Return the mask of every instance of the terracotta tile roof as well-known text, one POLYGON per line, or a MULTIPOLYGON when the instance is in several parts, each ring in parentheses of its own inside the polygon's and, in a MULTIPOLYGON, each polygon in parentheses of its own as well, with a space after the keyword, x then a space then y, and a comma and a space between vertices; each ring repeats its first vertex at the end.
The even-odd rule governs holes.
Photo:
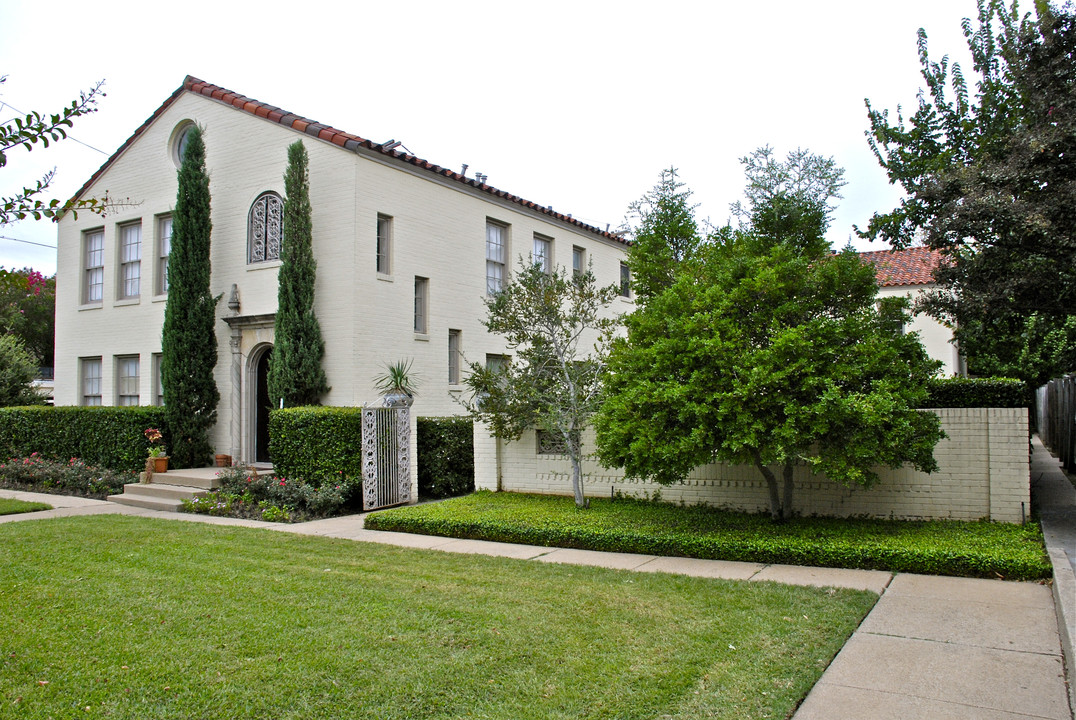
POLYGON ((188 75, 181 86, 144 122, 74 195, 74 199, 81 197, 91 185, 97 181, 114 161, 184 92, 198 94, 319 139, 326 140, 353 152, 363 149, 392 157, 403 162, 472 187, 506 201, 545 215, 616 242, 628 244, 620 235, 605 231, 540 205, 412 155, 317 122, 206 82, 188 75))
POLYGON ((940 253, 924 247, 914 247, 903 250, 890 250, 866 252, 860 253, 860 257, 866 262, 872 263, 875 267, 877 282, 880 287, 910 285, 922 285, 934 283, 933 273, 940 260, 940 253))

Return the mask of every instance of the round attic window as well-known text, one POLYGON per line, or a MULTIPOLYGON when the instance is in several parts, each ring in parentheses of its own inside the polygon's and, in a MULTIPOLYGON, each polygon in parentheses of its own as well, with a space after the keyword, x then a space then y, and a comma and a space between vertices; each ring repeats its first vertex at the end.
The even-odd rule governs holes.
POLYGON ((177 168, 181 168, 184 153, 186 149, 190 131, 194 126, 193 122, 189 120, 184 120, 178 124, 173 131, 170 142, 171 153, 173 161, 177 168))

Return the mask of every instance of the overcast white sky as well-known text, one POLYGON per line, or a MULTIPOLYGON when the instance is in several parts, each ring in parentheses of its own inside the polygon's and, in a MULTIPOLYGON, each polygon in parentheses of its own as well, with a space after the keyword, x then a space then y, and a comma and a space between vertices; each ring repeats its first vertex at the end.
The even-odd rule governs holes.
MULTIPOLYGON (((0 175, 0 195, 10 195, 54 166, 58 171, 52 194, 66 200, 189 75, 375 141, 398 139, 414 154, 446 167, 486 173, 490 184, 599 226, 620 226, 628 205, 655 184, 662 169, 675 165, 701 205, 698 216, 723 224, 744 183, 739 158, 766 143, 782 155, 799 146, 836 159, 849 180, 829 237, 839 247, 874 211, 891 209, 901 195, 889 185, 866 144, 865 96, 879 109, 913 105, 921 83, 915 45, 917 27, 926 28, 934 57, 966 58, 959 20, 976 12, 974 0, 904 0, 890 4, 868 0, 648 1, 436 2, 417 0, 293 3, 223 1, 74 3, 4 0, 0 33, 0 73, 9 77, 0 90, 0 121, 7 122, 19 111, 54 111, 103 78, 107 95, 95 115, 78 120, 70 136, 104 153, 68 140, 46 150, 12 151, 0 175)), ((9 239, 56 245, 56 225, 41 220, 0 227, 0 266, 55 271, 55 250, 9 239)), ((883 249, 859 240, 859 249, 883 249)))

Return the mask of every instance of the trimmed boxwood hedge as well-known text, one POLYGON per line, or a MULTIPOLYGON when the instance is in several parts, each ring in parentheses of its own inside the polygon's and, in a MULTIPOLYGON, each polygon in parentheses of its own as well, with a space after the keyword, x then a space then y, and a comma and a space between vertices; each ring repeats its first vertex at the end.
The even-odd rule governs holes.
POLYGON ((424 498, 436 499, 466 494, 474 491, 474 461, 473 420, 469 417, 445 417, 441 418, 418 418, 417 423, 417 450, 419 495, 424 498))
POLYGON ((77 457, 87 464, 123 472, 138 472, 144 467, 149 445, 143 430, 154 426, 162 431, 166 447, 170 446, 170 434, 165 421, 164 409, 160 407, 58 407, 36 406, 0 408, 0 455, 4 458, 27 457, 37 452, 41 457, 64 461, 77 457))
POLYGON ((1027 387, 1022 381, 1006 378, 975 378, 956 377, 934 379, 929 382, 929 396, 922 406, 926 408, 1010 408, 1029 407, 1031 399, 1027 387))
MULTIPOLYGON (((347 478, 362 478, 361 442, 362 432, 361 408, 308 406, 275 410, 270 413, 270 453, 277 476, 304 480, 315 484, 347 478)), ((436 498, 463 494, 474 490, 473 423, 468 417, 417 418, 417 461, 420 496, 436 498)))
POLYGON ((987 522, 875 520, 871 519, 796 518, 778 526, 766 516, 729 512, 703 506, 684 506, 630 499, 591 499, 590 510, 577 510, 571 497, 481 492, 441 502, 389 510, 368 515, 364 526, 369 529, 546 546, 748 562, 865 569, 941 575, 1032 580, 1050 577, 1052 569, 1045 552, 1040 529, 1035 524, 1015 525, 987 522))
POLYGON ((274 410, 270 412, 269 431, 270 438, 269 449, 275 472, 280 477, 304 480, 315 484, 345 477, 362 478, 362 407, 348 407, 304 406, 274 410))

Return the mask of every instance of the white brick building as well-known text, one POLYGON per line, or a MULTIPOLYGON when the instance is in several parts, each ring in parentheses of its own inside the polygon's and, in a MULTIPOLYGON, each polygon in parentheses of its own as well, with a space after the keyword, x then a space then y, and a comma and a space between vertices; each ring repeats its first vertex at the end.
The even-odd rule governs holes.
MULTIPOLYGON (((459 415, 463 360, 483 362, 506 352, 500 339, 485 332, 483 296, 523 257, 538 252, 562 267, 591 263, 599 284, 621 283, 625 244, 621 238, 468 177, 397 150, 394 144, 378 144, 189 77, 80 189, 77 197, 105 195, 133 201, 105 218, 88 213, 65 216, 58 225, 55 397, 56 405, 160 404, 161 330, 166 300, 165 270, 180 151, 185 130, 195 123, 203 127, 212 201, 212 292, 223 297, 217 308, 218 361, 214 373, 222 397, 212 440, 217 450, 243 461, 266 460, 268 399, 264 382, 276 308, 281 205, 287 146, 301 138, 309 151, 314 253, 317 261, 316 309, 326 346, 324 365, 332 389, 323 404, 355 407, 378 399, 372 381, 386 363, 413 358, 420 385, 413 411, 422 416, 459 415)), ((931 354, 946 362, 946 374, 957 368, 945 329, 924 318, 916 321, 931 354)), ((930 275, 887 275, 889 264, 875 258, 884 292, 914 292, 930 275)), ((626 313, 634 307, 629 297, 620 297, 614 310, 626 313)), ((908 256, 909 263, 923 270, 925 258, 908 256)))
MULTIPOLYGON (((352 407, 377 400, 372 381, 385 363, 412 358, 419 381, 414 413, 431 416, 459 414, 463 408, 452 399, 462 391, 463 360, 481 362, 505 352, 502 341, 484 331, 484 295, 518 260, 538 250, 559 266, 591 263, 600 284, 620 282, 624 243, 617 236, 389 147, 342 132, 189 77, 80 190, 78 195, 129 198, 138 205, 122 207, 106 218, 87 213, 62 218, 59 229, 56 335, 56 405, 160 403, 159 371, 170 216, 177 194, 178 149, 185 129, 196 123, 203 127, 212 201, 212 292, 223 296, 217 308, 218 361, 214 373, 222 397, 212 440, 217 450, 244 460, 265 459, 267 398, 264 382, 276 308, 280 241, 279 218, 288 145, 301 138, 308 149, 317 276, 316 309, 326 346, 324 365, 332 389, 322 403, 352 407)), ((622 297, 617 311, 631 310, 631 300, 622 297)))

